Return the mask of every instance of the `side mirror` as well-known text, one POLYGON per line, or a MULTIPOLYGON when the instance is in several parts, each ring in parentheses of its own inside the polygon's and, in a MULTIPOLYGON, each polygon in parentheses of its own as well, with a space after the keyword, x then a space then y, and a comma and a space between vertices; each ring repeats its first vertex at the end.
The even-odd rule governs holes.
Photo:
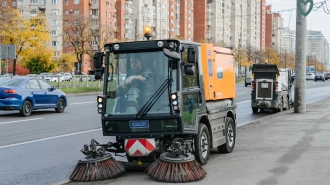
POLYGON ((97 68, 95 72, 95 77, 94 75, 95 80, 97 80, 102 79, 104 71, 104 70, 103 66, 102 68, 97 68))
POLYGON ((195 48, 188 48, 188 63, 196 63, 197 59, 197 51, 196 53, 195 48))
POLYGON ((57 89, 56 86, 52 86, 51 89, 52 90, 56 90, 57 89))
POLYGON ((101 68, 103 63, 103 59, 104 53, 100 51, 98 51, 94 54, 93 58, 94 62, 94 68, 96 69, 101 68))
POLYGON ((185 74, 188 75, 194 75, 195 74, 194 71, 194 66, 192 65, 185 65, 184 68, 185 74))
POLYGON ((163 50, 165 56, 169 57, 170 58, 179 60, 181 58, 179 53, 175 51, 170 51, 169 49, 165 48, 163 50))

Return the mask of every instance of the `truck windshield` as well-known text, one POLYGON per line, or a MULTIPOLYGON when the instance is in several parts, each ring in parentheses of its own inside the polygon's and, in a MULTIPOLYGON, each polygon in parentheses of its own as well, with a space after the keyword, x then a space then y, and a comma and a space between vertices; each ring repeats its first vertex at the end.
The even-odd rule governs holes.
MULTIPOLYGON (((157 51, 155 52, 150 52, 115 54, 111 53, 110 58, 111 67, 109 67, 108 78, 105 78, 107 85, 107 94, 106 116, 129 114, 135 115, 146 103, 169 77, 169 58, 165 56, 162 51, 157 51)), ((168 89, 160 97, 148 112, 148 115, 162 113, 166 114, 170 113, 168 89)), ((177 77, 177 61, 172 63, 173 68, 170 72, 172 76, 173 80, 171 85, 170 92, 177 92, 177 87, 176 83, 177 77)))

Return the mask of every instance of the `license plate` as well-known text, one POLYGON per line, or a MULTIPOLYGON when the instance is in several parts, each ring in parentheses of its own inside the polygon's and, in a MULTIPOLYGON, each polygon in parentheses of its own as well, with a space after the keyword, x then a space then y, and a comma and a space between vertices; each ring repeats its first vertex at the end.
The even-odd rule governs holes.
POLYGON ((130 128, 149 128, 149 124, 148 120, 131 120, 133 121, 129 121, 130 128))
POLYGON ((268 88, 268 83, 261 83, 261 88, 268 88))

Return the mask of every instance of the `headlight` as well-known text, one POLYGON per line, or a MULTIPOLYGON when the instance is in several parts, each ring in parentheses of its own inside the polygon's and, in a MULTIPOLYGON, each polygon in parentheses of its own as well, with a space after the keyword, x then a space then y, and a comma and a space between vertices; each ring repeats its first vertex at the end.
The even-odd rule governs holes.
POLYGON ((97 103, 102 103, 103 102, 103 98, 99 97, 97 101, 99 102, 97 103))
POLYGON ((173 108, 174 110, 178 110, 178 106, 174 106, 173 108))
POLYGON ((172 94, 171 97, 174 101, 177 97, 177 95, 176 94, 172 94))
POLYGON ((171 103, 176 106, 177 104, 178 106, 178 101, 175 100, 171 103))
POLYGON ((98 113, 102 113, 102 109, 98 109, 98 113))
POLYGON ((98 108, 101 109, 102 108, 102 104, 98 104, 98 108))

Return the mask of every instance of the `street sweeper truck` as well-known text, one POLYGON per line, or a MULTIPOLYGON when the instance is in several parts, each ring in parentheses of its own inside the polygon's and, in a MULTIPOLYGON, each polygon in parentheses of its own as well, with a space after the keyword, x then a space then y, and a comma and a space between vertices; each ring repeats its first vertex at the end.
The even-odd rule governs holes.
POLYGON ((265 109, 273 110, 277 112, 281 112, 281 111, 289 109, 292 102, 293 96, 291 92, 292 87, 291 74, 291 69, 287 68, 279 68, 274 64, 254 64, 252 67, 252 82, 251 87, 252 91, 251 96, 251 105, 253 113, 257 113, 259 109, 262 111, 265 109))
MULTIPOLYGON (((172 182, 180 182, 195 181, 204 177, 206 173, 200 165, 206 164, 209 158, 211 148, 217 148, 220 152, 229 153, 233 151, 235 145, 236 129, 236 109, 235 98, 236 94, 234 61, 232 52, 229 48, 218 47, 211 44, 177 40, 145 40, 147 41, 123 42, 105 44, 104 51, 95 53, 94 57, 95 79, 101 79, 104 74, 104 84, 103 95, 97 96, 97 111, 101 117, 103 136, 115 136, 115 142, 100 144, 94 140, 81 150, 87 157, 79 162, 80 167, 76 167, 70 178, 74 181, 87 181, 113 178, 122 173, 124 168, 144 167, 152 178, 159 181, 172 182), (114 171, 105 175, 81 173, 77 171, 87 171, 95 163, 103 165, 114 171), (116 162, 110 153, 127 157, 127 161, 116 162), (108 160, 115 164, 115 168, 105 164, 108 160), (171 170, 171 165, 185 168, 183 169, 171 170), (170 173, 169 177, 159 173, 170 173)), ((93 173, 99 173, 95 169, 93 173)))

